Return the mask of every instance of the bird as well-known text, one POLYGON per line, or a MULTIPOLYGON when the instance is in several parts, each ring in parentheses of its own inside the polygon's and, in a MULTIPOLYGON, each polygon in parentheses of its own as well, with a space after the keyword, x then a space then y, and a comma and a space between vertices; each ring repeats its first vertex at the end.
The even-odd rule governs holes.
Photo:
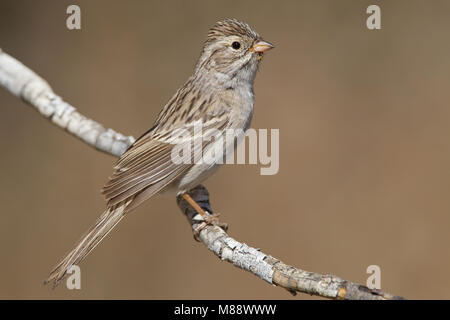
MULTIPOLYGON (((187 201, 203 218, 207 224, 218 224, 216 216, 206 214, 196 202, 189 196, 188 191, 200 184, 220 167, 219 157, 215 157, 212 162, 193 161, 173 162, 173 152, 176 147, 192 146, 196 150, 204 151, 212 150, 219 142, 224 148, 224 157, 234 148, 237 141, 225 142, 214 139, 206 139, 194 133, 190 139, 174 139, 174 133, 184 130, 191 132, 193 127, 200 123, 204 132, 210 131, 223 133, 227 130, 237 130, 243 132, 248 129, 253 115, 254 101, 254 81, 263 53, 275 47, 264 39, 246 23, 233 18, 228 18, 216 22, 208 33, 199 58, 192 74, 163 107, 152 127, 132 144, 123 154, 115 164, 113 173, 102 189, 107 202, 106 209, 91 228, 84 234, 74 247, 51 271, 44 283, 52 283, 55 288, 68 274, 68 270, 74 265, 78 265, 129 212, 154 195, 164 193, 174 193, 187 201)), ((236 138, 242 140, 243 134, 236 138)), ((189 155, 189 160, 195 160, 189 155)))

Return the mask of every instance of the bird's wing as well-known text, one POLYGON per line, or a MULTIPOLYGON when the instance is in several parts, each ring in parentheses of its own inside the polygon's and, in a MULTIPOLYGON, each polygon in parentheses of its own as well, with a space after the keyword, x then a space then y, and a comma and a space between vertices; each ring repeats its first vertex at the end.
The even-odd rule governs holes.
POLYGON ((137 197, 128 207, 133 208, 165 187, 193 166, 195 162, 194 155, 202 154, 214 140, 210 136, 221 132, 227 127, 229 120, 229 113, 223 110, 223 112, 212 116, 208 113, 200 114, 196 117, 192 117, 190 122, 180 121, 169 129, 150 131, 135 142, 132 147, 124 153, 117 163, 113 174, 102 190, 108 202, 108 208, 113 206, 140 193, 145 190, 145 197, 137 197), (189 158, 181 163, 175 162, 172 156, 178 150, 191 150, 189 158), (197 127, 201 123, 202 132, 195 132, 197 127))

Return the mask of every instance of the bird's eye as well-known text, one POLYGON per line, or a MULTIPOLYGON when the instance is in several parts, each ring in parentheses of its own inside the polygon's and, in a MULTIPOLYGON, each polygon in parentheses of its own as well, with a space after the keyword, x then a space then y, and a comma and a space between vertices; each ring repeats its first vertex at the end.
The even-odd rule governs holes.
POLYGON ((232 47, 233 49, 238 50, 241 46, 242 45, 238 42, 236 41, 232 43, 232 47))

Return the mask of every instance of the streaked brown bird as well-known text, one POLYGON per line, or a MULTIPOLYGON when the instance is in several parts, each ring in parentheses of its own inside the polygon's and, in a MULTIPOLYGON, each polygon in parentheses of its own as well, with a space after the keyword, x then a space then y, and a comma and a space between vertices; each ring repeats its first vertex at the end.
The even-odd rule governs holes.
MULTIPOLYGON (((181 144, 189 144, 200 149, 204 153, 222 141, 193 135, 192 139, 185 139, 174 143, 174 132, 181 130, 191 130, 195 124, 201 123, 203 132, 213 129, 217 132, 224 132, 229 129, 244 133, 249 127, 253 112, 254 98, 253 85, 258 66, 264 52, 272 48, 271 44, 265 41, 247 24, 234 19, 226 19, 216 23, 209 32, 193 74, 162 109, 153 127, 139 138, 120 158, 114 168, 114 172, 102 190, 107 200, 107 209, 67 255, 51 272, 45 283, 52 282, 56 286, 67 274, 68 269, 86 257, 127 213, 155 194, 166 192, 174 192, 178 195, 182 195, 203 217, 207 223, 217 223, 215 219, 207 215, 186 192, 190 190, 212 174, 220 165, 219 160, 211 163, 193 161, 173 162, 173 149, 181 144)), ((235 147, 235 140, 223 147, 225 156, 235 147)), ((242 140, 242 134, 237 140, 242 140)))

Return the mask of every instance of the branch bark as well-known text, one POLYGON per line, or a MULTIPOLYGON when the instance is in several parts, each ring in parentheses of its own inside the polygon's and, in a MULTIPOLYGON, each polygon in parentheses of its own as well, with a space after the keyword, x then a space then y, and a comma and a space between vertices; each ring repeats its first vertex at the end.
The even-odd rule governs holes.
MULTIPOLYGON (((275 258, 232 238, 220 227, 208 225, 199 234, 201 242, 221 260, 226 261, 259 277, 270 284, 282 287, 293 294, 300 292, 332 299, 347 299, 382 300, 403 299, 402 297, 387 293, 380 290, 370 289, 362 285, 344 280, 336 276, 328 274, 324 275, 307 271, 287 265, 275 258)), ((17 60, 0 50, 0 85, 16 96, 22 99, 58 127, 65 130, 94 148, 118 157, 134 142, 134 138, 118 133, 111 129, 105 129, 101 124, 82 115, 72 106, 55 94, 47 82, 17 60)), ((177 201, 178 205, 187 218, 193 230, 204 223, 200 215, 182 198, 178 196, 177 201)), ((208 213, 213 213, 209 200, 209 194, 205 187, 200 185, 189 192, 192 198, 208 213)))
POLYGON ((87 118, 78 112, 75 107, 66 102, 59 96, 55 94, 47 82, 17 60, 5 53, 0 48, 0 84, 14 95, 22 99, 37 110, 41 115, 48 119, 55 125, 60 128, 65 130, 94 148, 118 157, 134 142, 134 138, 118 133, 111 129, 106 129, 99 123, 93 120, 87 118))

